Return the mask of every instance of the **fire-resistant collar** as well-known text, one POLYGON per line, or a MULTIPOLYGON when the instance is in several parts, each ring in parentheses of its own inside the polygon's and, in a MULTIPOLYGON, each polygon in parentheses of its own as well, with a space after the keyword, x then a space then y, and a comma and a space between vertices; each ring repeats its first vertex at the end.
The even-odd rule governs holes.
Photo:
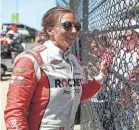
POLYGON ((53 43, 51 42, 53 41, 49 40, 45 42, 44 45, 46 45, 48 47, 52 48, 52 52, 56 53, 54 54, 57 55, 65 59, 66 60, 67 59, 69 54, 70 54, 70 50, 72 49, 68 48, 65 52, 58 47, 53 43))

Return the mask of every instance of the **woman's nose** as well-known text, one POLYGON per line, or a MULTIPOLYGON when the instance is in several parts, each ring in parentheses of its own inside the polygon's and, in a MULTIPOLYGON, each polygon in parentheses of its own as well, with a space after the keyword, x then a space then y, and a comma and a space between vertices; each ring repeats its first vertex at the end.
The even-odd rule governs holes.
POLYGON ((77 32, 76 28, 73 26, 72 27, 72 32, 77 32))

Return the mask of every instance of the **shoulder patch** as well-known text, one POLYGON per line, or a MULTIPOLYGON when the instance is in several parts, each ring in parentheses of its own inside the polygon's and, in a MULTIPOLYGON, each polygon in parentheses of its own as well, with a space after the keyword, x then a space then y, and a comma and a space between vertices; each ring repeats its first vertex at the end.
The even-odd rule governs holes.
POLYGON ((34 51, 41 52, 45 50, 46 48, 47 50, 47 47, 43 45, 39 45, 41 46, 38 46, 32 49, 34 51))
POLYGON ((21 68, 17 68, 13 70, 13 73, 24 73, 26 70, 27 69, 21 68))
POLYGON ((41 46, 36 47, 31 50, 26 51, 26 54, 30 54, 31 55, 36 59, 40 67, 41 66, 44 64, 44 63, 40 54, 40 52, 45 51, 43 50, 47 49, 47 47, 43 45, 39 45, 41 46))

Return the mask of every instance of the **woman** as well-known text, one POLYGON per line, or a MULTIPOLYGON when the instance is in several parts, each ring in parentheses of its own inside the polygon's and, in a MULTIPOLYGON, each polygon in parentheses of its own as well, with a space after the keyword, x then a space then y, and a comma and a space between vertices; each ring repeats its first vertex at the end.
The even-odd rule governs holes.
POLYGON ((29 51, 25 52, 17 58, 14 65, 14 69, 11 77, 7 99, 7 105, 5 111, 5 117, 6 125, 7 129, 18 130, 16 129, 25 130, 72 130, 73 128, 75 115, 80 101, 86 100, 96 94, 100 90, 102 85, 101 83, 104 79, 105 75, 103 74, 106 70, 107 66, 105 61, 101 63, 101 70, 99 75, 91 80, 87 83, 82 85, 82 67, 79 62, 73 54, 70 54, 69 49, 74 43, 76 39, 81 28, 80 24, 77 20, 75 14, 71 10, 59 7, 56 7, 49 10, 44 16, 42 22, 43 29, 47 36, 48 40, 44 44, 29 51))

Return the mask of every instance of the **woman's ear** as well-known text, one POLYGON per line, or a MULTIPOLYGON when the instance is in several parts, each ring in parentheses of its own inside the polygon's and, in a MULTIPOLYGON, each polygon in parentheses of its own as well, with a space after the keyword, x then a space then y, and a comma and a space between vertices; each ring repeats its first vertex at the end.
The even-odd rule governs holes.
POLYGON ((53 28, 51 27, 47 27, 46 30, 49 35, 49 36, 53 36, 53 28))

